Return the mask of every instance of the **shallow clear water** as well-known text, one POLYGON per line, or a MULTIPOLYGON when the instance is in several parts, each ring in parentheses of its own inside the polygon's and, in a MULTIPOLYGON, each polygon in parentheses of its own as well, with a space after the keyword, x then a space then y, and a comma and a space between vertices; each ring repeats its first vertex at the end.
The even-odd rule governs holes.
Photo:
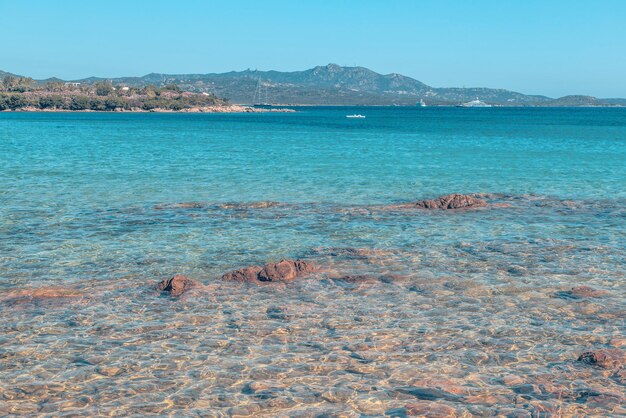
POLYGON ((170 114, 0 114, 0 316, 0 414, 137 415, 373 416, 417 413, 467 416, 615 415, 626 414, 626 372, 583 365, 574 360, 585 350, 626 345, 626 187, 626 109, 306 108, 296 113, 228 115, 170 114), (220 274, 237 267, 299 256, 323 266, 323 273, 285 285, 259 286, 219 281, 220 274), (506 205, 471 211, 428 211, 399 209, 392 205, 453 193, 495 193, 494 199, 506 205), (206 285, 177 299, 158 295, 153 284, 176 273, 183 273, 206 285), (583 284, 607 292, 598 298, 570 299, 561 292, 583 284), (365 275, 373 277, 353 284, 331 279, 340 275, 365 275), (365 120, 345 119, 346 113, 366 113, 365 120), (177 204, 198 201, 195 208, 177 204))

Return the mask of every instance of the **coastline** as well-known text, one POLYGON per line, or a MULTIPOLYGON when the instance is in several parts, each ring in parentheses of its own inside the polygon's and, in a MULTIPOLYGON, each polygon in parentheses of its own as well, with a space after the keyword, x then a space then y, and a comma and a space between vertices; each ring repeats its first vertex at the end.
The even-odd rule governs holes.
POLYGON ((289 108, 258 108, 240 105, 214 105, 216 106, 193 107, 179 110, 175 110, 160 108, 156 108, 148 110, 139 108, 125 109, 120 108, 113 110, 99 110, 85 109, 75 110, 50 108, 42 109, 30 106, 17 109, 12 109, 0 110, 0 112, 8 112, 51 113, 267 113, 271 112, 276 113, 292 113, 297 111, 289 108))

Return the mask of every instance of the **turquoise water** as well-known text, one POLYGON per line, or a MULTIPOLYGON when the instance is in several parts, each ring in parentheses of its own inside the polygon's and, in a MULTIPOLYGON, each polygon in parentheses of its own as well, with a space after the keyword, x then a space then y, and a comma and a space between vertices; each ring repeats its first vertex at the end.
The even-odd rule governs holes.
POLYGON ((625 375, 580 365, 574 361, 583 350, 624 345, 626 218, 626 109, 304 108, 295 113, 219 114, 0 113, 0 291, 0 314, 7 319, 0 327, 0 414, 180 414, 316 416, 326 414, 401 416, 412 408, 439 408, 460 415, 590 413, 623 414, 625 375), (256 286, 220 282, 219 275, 237 267, 296 257, 309 259, 336 274, 393 275, 398 281, 340 285, 326 273, 285 286, 256 286), (453 212, 394 209, 394 205, 455 192, 497 194, 489 198, 503 204, 483 210, 453 212), (208 288, 175 300, 154 294, 154 283, 177 272, 193 277, 208 288), (571 300, 557 295, 580 284, 607 292, 600 298, 571 300), (398 391, 398 387, 427 387, 456 395, 424 399, 398 391), (365 113, 366 119, 345 119, 350 113, 365 113), (270 315, 278 307, 285 315, 270 315), (270 388, 250 390, 260 383, 270 388))

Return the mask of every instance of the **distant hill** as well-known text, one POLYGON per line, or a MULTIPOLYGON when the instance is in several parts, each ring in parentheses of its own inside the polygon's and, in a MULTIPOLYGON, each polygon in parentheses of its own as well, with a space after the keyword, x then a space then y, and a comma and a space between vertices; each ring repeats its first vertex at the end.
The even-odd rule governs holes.
POLYGON ((20 77, 18 75, 11 73, 0 70, 0 79, 1 79, 6 76, 20 77))
POLYGON ((70 81, 88 84, 109 80, 114 84, 126 85, 132 87, 144 87, 151 84, 161 87, 171 84, 178 84, 184 91, 210 93, 227 99, 234 103, 249 104, 256 102, 266 102, 274 104, 311 105, 414 105, 418 100, 423 100, 429 105, 453 105, 476 99, 495 105, 514 106, 605 106, 626 104, 625 99, 598 99, 587 96, 569 96, 558 99, 537 95, 529 95, 502 89, 478 88, 435 88, 409 77, 394 73, 383 75, 363 67, 346 67, 333 64, 329 64, 307 70, 290 72, 245 70, 237 72, 197 74, 165 74, 153 73, 140 77, 103 78, 93 77, 70 81))
MULTIPOLYGON (((162 74, 152 73, 142 77, 128 77, 112 79, 112 83, 119 83, 133 86, 178 84, 183 90, 209 92, 237 103, 252 103, 259 83, 261 101, 282 104, 323 105, 413 105, 421 99, 432 105, 443 104, 455 104, 479 98, 490 103, 524 105, 547 102, 549 98, 542 96, 530 96, 506 90, 481 88, 434 88, 412 78, 395 73, 383 75, 363 67, 344 67, 332 64, 303 71, 288 72, 247 70, 238 72, 199 74, 162 74)), ((94 83, 104 79, 94 77, 75 81, 85 83, 94 83)))
POLYGON ((599 99, 592 96, 578 95, 571 95, 565 96, 554 100, 551 102, 555 105, 566 106, 595 106, 600 104, 599 99))
POLYGON ((603 106, 607 105, 620 106, 626 106, 626 99, 613 98, 611 99, 600 99, 592 96, 578 95, 569 95, 551 101, 550 104, 554 106, 603 106))

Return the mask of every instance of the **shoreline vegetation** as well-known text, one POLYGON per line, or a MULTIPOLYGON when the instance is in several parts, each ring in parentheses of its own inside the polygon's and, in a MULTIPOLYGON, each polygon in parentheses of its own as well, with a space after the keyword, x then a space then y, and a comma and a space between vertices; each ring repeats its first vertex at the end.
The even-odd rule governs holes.
POLYGON ((25 77, 5 76, 0 81, 0 111, 33 112, 145 112, 224 113, 294 112, 294 109, 262 108, 232 104, 227 100, 208 93, 196 93, 184 91, 175 83, 159 88, 153 85, 142 87, 132 87, 121 85, 114 85, 109 82, 101 82, 90 85, 53 81, 37 86, 33 79, 25 77))

